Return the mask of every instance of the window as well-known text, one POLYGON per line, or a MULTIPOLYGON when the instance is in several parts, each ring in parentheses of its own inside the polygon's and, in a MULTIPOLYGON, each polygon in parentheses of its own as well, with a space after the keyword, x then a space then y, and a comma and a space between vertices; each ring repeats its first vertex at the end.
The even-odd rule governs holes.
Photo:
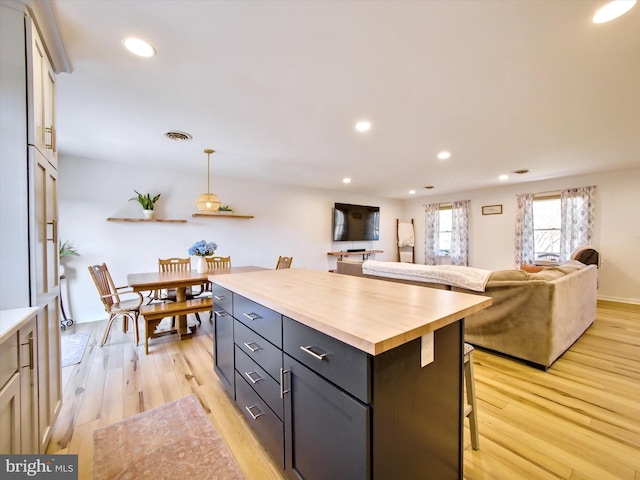
POLYGON ((439 254, 442 256, 449 256, 451 249, 452 227, 452 214, 453 210, 451 205, 441 205, 439 209, 439 254))
POLYGON ((560 257, 561 221, 561 206, 560 195, 548 195, 544 196, 535 196, 533 202, 534 242, 534 257, 536 261, 549 261, 558 262, 560 257))

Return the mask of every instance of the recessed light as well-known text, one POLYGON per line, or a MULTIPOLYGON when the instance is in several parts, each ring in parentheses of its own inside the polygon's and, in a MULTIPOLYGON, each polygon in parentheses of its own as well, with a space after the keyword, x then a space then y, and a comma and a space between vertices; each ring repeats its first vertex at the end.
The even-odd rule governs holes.
POLYGON ((347 177, 348 178, 343 178, 342 182, 346 184, 351 183, 351 179, 347 177))
POLYGON ((595 23, 604 23, 619 17, 627 12, 636 4, 636 0, 615 0, 600 8, 595 14, 592 20, 595 23))
POLYGON ((155 56, 156 53, 154 48, 148 43, 140 39, 132 37, 129 37, 123 40, 124 46, 132 53, 138 56, 144 57, 146 58, 155 56))
POLYGON ((355 127, 357 131, 364 132, 369 131, 371 127, 371 123, 367 121, 361 121, 357 123, 356 123, 355 127))
POLYGON ((409 194, 413 195, 417 192, 415 190, 411 190, 410 189, 409 194))
POLYGON ((450 152, 446 151, 441 151, 443 152, 438 153, 437 158, 441 160, 444 160, 449 159, 451 155, 450 152))
POLYGON ((510 176, 504 174, 499 176, 499 180, 504 181, 508 179, 509 177, 510 176))

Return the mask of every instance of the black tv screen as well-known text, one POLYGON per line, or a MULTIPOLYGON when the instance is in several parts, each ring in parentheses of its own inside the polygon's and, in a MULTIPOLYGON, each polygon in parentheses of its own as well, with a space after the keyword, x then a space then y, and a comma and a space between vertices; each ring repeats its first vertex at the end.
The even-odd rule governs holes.
POLYGON ((334 242, 341 241, 368 241, 379 240, 379 220, 380 216, 379 207, 356 205, 340 203, 335 203, 333 214, 333 226, 332 230, 334 242))

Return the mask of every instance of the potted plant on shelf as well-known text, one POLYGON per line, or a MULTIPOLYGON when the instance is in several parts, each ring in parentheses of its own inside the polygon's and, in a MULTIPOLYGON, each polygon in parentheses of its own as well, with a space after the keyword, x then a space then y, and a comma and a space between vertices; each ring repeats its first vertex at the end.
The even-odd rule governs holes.
POLYGON ((231 214, 233 213, 233 209, 228 205, 221 205, 217 211, 218 214, 226 215, 231 214))
POLYGON ((138 202, 142 206, 145 219, 153 219, 154 215, 154 205, 158 200, 160 198, 161 194, 151 197, 149 193, 144 195, 134 190, 138 197, 131 197, 130 201, 134 200, 138 202))

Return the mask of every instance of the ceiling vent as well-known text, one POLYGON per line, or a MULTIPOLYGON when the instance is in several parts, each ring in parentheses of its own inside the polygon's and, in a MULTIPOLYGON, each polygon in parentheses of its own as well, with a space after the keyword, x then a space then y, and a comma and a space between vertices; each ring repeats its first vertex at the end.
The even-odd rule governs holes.
POLYGON ((193 137, 189 134, 185 132, 179 131, 169 131, 164 134, 166 138, 176 141, 184 141, 191 140, 193 137))
POLYGON ((431 189, 435 188, 434 186, 430 185, 426 186, 423 187, 426 189, 431 189))
POLYGON ((520 169, 512 172, 512 173, 520 175, 522 175, 530 172, 530 170, 528 169, 520 169))

